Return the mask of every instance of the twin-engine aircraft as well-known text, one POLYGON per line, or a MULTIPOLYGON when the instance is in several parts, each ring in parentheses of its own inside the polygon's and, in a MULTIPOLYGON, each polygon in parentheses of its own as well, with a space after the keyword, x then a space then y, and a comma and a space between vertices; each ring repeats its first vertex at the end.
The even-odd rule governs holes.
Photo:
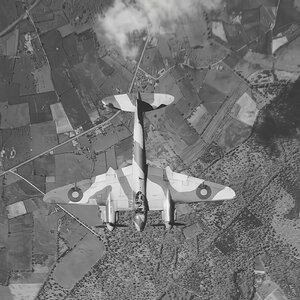
POLYGON ((162 219, 166 229, 171 229, 175 222, 175 203, 189 203, 209 201, 229 200, 235 198, 235 192, 229 187, 174 172, 168 167, 164 169, 147 165, 146 160, 143 118, 145 112, 161 108, 170 104, 174 101, 174 97, 168 94, 150 93, 138 93, 138 95, 130 94, 124 94, 107 97, 102 100, 104 106, 134 113, 133 152, 132 165, 115 170, 110 167, 107 172, 89 179, 57 188, 48 192, 43 198, 44 202, 53 203, 83 205, 94 205, 100 207, 102 220, 106 225, 107 229, 111 231, 117 226, 117 211, 134 211, 133 222, 137 230, 141 231, 145 228, 148 210, 158 210, 162 212, 162 219))

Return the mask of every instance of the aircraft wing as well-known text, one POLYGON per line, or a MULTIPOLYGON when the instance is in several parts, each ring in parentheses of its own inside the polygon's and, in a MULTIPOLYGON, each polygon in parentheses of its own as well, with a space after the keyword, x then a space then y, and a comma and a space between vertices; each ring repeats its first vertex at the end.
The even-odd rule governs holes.
MULTIPOLYGON (((44 201, 50 203, 89 205, 105 206, 107 200, 110 195, 115 211, 130 210, 134 209, 132 186, 133 188, 132 177, 132 165, 116 170, 111 168, 105 173, 87 180, 83 180, 76 183, 57 188, 48 192, 44 197, 44 201)), ((148 204, 150 210, 163 210, 167 190, 169 190, 172 201, 176 203, 189 203, 207 201, 212 201, 229 200, 235 198, 235 194, 233 190, 226 186, 190 176, 174 172, 168 167, 165 169, 149 166, 147 176, 147 184, 146 188, 148 204)))
POLYGON ((151 210, 163 210, 164 201, 167 189, 169 189, 172 201, 176 203, 190 203, 206 201, 215 201, 230 200, 235 198, 235 192, 229 187, 190 176, 174 172, 168 166, 164 171, 163 169, 149 166, 148 168, 147 191, 147 196, 149 208, 151 210))
POLYGON ((105 206, 107 202, 106 202, 109 196, 112 201, 115 211, 124 210, 131 210, 133 204, 132 181, 132 165, 116 170, 111 168, 105 173, 94 177, 90 179, 80 181, 75 184, 71 184, 60 187, 50 191, 44 196, 43 201, 50 203, 66 204, 87 205, 105 206))

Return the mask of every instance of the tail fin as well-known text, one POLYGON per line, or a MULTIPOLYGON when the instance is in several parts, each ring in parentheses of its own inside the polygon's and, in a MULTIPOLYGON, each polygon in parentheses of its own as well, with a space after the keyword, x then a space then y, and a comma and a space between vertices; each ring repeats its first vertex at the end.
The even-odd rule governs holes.
POLYGON ((174 96, 168 94, 152 93, 138 93, 138 99, 135 94, 121 94, 107 97, 102 100, 102 102, 105 106, 114 108, 119 109, 124 111, 133 112, 135 111, 136 103, 137 101, 141 101, 143 111, 148 111, 158 109, 162 107, 166 106, 170 104, 174 101, 174 96))

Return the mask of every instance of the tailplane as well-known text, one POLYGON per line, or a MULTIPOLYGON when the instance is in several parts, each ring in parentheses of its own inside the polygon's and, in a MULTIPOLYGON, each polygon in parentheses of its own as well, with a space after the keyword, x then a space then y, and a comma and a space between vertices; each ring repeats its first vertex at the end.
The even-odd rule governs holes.
POLYGON ((121 110, 129 112, 134 112, 136 109, 136 104, 138 100, 143 111, 149 111, 161 108, 166 106, 170 104, 174 101, 174 96, 168 94, 156 93, 138 93, 138 97, 136 94, 121 94, 107 97, 102 100, 104 106, 121 110))

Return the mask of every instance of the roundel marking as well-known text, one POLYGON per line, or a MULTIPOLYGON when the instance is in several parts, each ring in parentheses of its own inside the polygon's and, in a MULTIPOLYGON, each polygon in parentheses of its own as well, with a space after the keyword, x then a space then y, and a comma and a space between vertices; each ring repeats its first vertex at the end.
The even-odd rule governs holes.
POLYGON ((68 199, 73 202, 79 202, 83 197, 83 192, 80 188, 76 187, 72 187, 68 192, 68 199))
POLYGON ((212 193, 212 192, 211 188, 207 185, 203 183, 201 184, 197 187, 196 193, 197 195, 200 199, 205 200, 209 198, 210 198, 210 197, 212 193))

